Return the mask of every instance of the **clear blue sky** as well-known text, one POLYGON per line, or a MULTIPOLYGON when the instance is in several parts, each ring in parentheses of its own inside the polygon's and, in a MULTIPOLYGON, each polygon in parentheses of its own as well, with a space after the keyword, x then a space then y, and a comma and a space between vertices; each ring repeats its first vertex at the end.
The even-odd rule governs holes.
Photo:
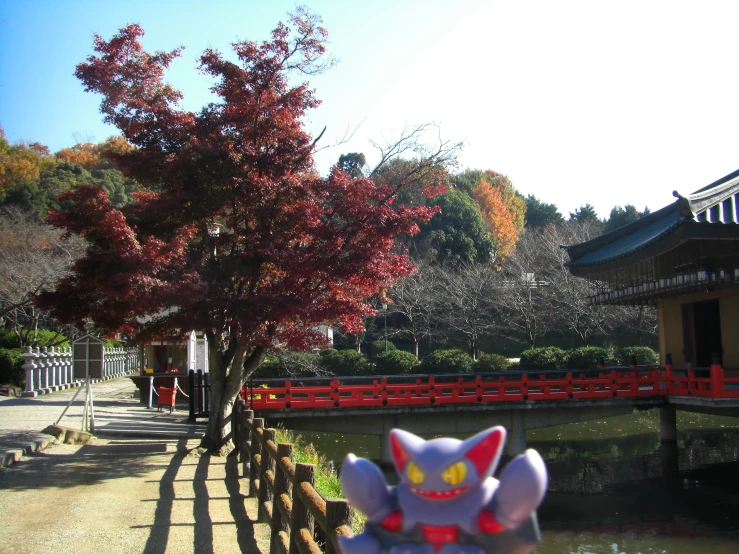
MULTIPOLYGON (((342 62, 327 74, 312 81, 324 104, 310 115, 307 128, 317 133, 327 125, 323 143, 330 144, 361 123, 351 143, 321 152, 317 160, 322 173, 344 152, 361 151, 372 161, 374 150, 368 140, 392 139, 406 125, 437 121, 445 139, 465 141, 460 167, 492 169, 508 175, 519 191, 558 205, 563 215, 588 202, 604 217, 614 205, 631 204, 656 209, 672 201, 671 191, 687 194, 739 168, 738 54, 739 1, 641 1, 403 0, 316 0, 305 3, 322 16, 331 38, 330 50, 342 62)), ((0 0, 0 120, 10 141, 39 141, 55 151, 79 141, 102 141, 116 131, 102 125, 98 98, 84 91, 73 75, 76 64, 90 54, 94 31, 109 39, 119 28, 134 21, 145 28, 144 46, 150 50, 186 45, 185 55, 174 64, 168 80, 185 93, 184 107, 195 110, 208 101, 209 80, 197 73, 195 59, 208 45, 226 52, 235 39, 262 40, 296 3, 279 0, 203 1, 0 0)))

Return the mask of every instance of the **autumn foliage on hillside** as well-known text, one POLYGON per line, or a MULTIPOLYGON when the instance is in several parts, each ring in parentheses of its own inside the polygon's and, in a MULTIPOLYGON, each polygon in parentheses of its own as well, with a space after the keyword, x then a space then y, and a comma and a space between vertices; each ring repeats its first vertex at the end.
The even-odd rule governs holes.
POLYGON ((72 147, 62 149, 55 153, 55 157, 60 161, 72 164, 77 164, 89 171, 100 169, 106 169, 115 168, 116 166, 113 160, 116 156, 130 152, 133 148, 122 136, 114 136, 99 144, 96 144, 88 142, 80 143, 72 147))
POLYGON ((414 234, 436 211, 427 206, 392 205, 398 189, 366 178, 354 178, 335 168, 327 178, 316 177, 312 160, 316 140, 303 129, 302 118, 320 103, 307 82, 295 84, 288 76, 314 75, 332 65, 324 56, 326 35, 319 18, 300 9, 287 25, 280 23, 266 42, 239 41, 232 44, 238 63, 209 48, 201 55, 199 69, 214 80, 212 91, 221 99, 194 113, 178 107, 182 94, 163 81, 164 72, 180 51, 147 53, 140 42, 144 30, 130 24, 109 41, 95 35, 94 54, 76 70, 87 90, 103 95, 101 109, 106 122, 114 124, 134 148, 110 155, 127 176, 137 179, 149 192, 136 194, 134 203, 116 210, 101 189, 81 185, 64 196, 75 208, 50 215, 51 223, 84 237, 91 246, 54 293, 46 293, 40 300, 61 320, 79 323, 90 317, 103 331, 126 329, 143 339, 175 330, 203 330, 208 337, 213 406, 206 440, 214 447, 226 446, 230 439, 228 424, 233 401, 245 377, 260 365, 268 349, 278 346, 305 348, 321 342, 313 327, 320 324, 337 324, 350 331, 359 329, 365 316, 374 312, 368 299, 384 290, 393 280, 413 271, 406 254, 394 241, 395 234, 414 234))
POLYGON ((518 195, 507 177, 492 171, 486 171, 471 193, 479 208, 483 219, 489 231, 497 241, 499 260, 504 260, 512 254, 524 226, 525 204, 524 200, 518 195))

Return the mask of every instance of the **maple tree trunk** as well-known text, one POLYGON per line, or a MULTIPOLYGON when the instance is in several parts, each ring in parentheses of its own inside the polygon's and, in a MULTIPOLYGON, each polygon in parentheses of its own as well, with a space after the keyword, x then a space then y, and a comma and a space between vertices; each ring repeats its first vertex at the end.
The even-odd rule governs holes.
POLYGON ((227 455, 234 447, 231 420, 234 403, 238 395, 244 379, 243 373, 244 355, 243 347, 239 346, 230 363, 224 364, 223 357, 217 344, 209 344, 209 368, 211 376, 211 383, 210 412, 206 432, 200 445, 220 455, 227 455))
POLYGON ((234 449, 232 426, 232 417, 234 404, 247 377, 255 371, 264 360, 265 352, 263 348, 258 347, 251 351, 247 358, 244 346, 240 344, 236 346, 234 353, 229 363, 224 363, 224 357, 218 346, 220 341, 209 341, 209 366, 211 377, 211 396, 210 413, 206 432, 201 442, 201 446, 219 455, 225 456, 234 449))

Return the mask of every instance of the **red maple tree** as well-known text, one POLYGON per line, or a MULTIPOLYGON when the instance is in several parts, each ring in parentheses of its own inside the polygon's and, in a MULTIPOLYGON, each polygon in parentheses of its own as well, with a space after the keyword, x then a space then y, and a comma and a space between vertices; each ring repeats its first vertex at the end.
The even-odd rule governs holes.
POLYGON ((393 280, 412 272, 413 267, 393 239, 397 233, 412 234, 434 214, 432 208, 391 205, 397 190, 369 179, 355 179, 335 168, 326 179, 317 176, 313 163, 314 139, 303 129, 302 116, 320 103, 307 83, 292 84, 289 75, 313 75, 331 65, 324 56, 327 35, 317 16, 300 9, 287 24, 279 23, 267 42, 233 42, 237 63, 210 49, 200 57, 200 71, 216 79, 212 90, 220 99, 196 113, 179 109, 180 93, 162 80, 165 69, 181 51, 147 53, 138 42, 144 31, 136 24, 124 28, 109 41, 95 35, 94 54, 76 69, 87 90, 101 94, 104 120, 115 125, 134 149, 108 153, 123 171, 153 191, 137 195, 135 202, 121 211, 113 208, 102 190, 82 186, 67 194, 75 209, 51 213, 49 221, 87 239, 90 247, 55 291, 39 298, 62 321, 79 323, 91 318, 102 332, 126 329, 140 340, 176 331, 203 330, 208 337, 212 409, 204 444, 215 449, 230 448, 230 416, 234 400, 245 379, 260 365, 269 349, 278 347, 307 348, 323 340, 314 329, 318 324, 338 324, 351 331, 360 329, 364 317, 374 312, 367 299, 383 291, 393 280))

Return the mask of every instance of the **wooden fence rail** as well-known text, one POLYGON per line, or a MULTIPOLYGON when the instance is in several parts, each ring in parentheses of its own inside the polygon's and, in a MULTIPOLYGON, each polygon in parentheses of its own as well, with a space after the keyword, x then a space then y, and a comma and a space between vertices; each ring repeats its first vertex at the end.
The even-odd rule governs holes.
POLYGON ((242 475, 249 478, 249 497, 256 497, 258 502, 258 521, 270 524, 270 554, 339 554, 338 537, 342 535, 351 537, 352 508, 346 500, 325 500, 315 489, 316 466, 311 464, 294 464, 293 445, 287 443, 277 444, 275 429, 264 429, 264 419, 254 418, 254 411, 247 409, 244 399, 237 399, 232 416, 234 441, 238 448, 242 465, 242 475))

